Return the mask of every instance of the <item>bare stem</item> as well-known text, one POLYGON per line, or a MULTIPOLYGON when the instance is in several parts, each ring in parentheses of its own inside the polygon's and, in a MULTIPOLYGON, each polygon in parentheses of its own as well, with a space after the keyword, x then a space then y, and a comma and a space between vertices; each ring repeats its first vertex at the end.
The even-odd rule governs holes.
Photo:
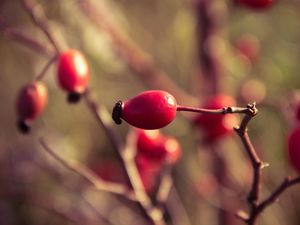
POLYGON ((281 194, 289 188, 295 185, 300 183, 300 177, 297 177, 293 179, 291 179, 287 177, 282 182, 268 197, 259 204, 258 205, 253 212, 246 221, 248 225, 254 225, 256 221, 258 216, 270 205, 276 201, 281 194))
POLYGON ((35 39, 35 38, 28 34, 15 29, 1 24, 0 26, 0 30, 5 38, 15 41, 37 52, 46 56, 52 56, 53 54, 53 50, 43 43, 35 39))
POLYGON ((44 150, 50 154, 54 159, 60 163, 66 168, 72 171, 78 175, 83 178, 99 191, 104 191, 119 195, 121 195, 131 200, 135 201, 135 197, 133 193, 127 188, 123 185, 111 182, 105 181, 103 180, 86 167, 78 162, 72 161, 68 161, 57 154, 52 150, 43 138, 40 138, 39 141, 44 150))
POLYGON ((194 107, 184 106, 178 105, 177 107, 177 111, 181 111, 192 112, 200 113, 217 114, 230 114, 234 113, 243 114, 248 114, 249 112, 249 108, 247 107, 226 107, 219 109, 209 109, 194 107))
POLYGON ((58 55, 60 51, 60 49, 58 46, 57 42, 52 35, 50 31, 50 28, 45 17, 45 15, 43 9, 34 4, 36 2, 33 0, 22 0, 22 4, 24 8, 30 16, 35 25, 40 28, 43 33, 45 34, 49 41, 52 44, 58 55))
POLYGON ((43 68, 40 73, 36 76, 35 80, 39 80, 43 79, 46 73, 50 67, 54 62, 57 58, 57 55, 55 55, 55 56, 51 58, 43 68))

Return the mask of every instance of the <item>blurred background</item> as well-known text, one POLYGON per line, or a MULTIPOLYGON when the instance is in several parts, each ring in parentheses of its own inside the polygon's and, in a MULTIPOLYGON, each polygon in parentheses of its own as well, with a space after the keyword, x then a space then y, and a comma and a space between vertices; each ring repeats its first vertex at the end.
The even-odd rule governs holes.
MULTIPOLYGON (((209 97, 219 92, 233 96, 241 107, 256 100, 259 113, 250 123, 249 133, 261 159, 270 165, 263 170, 262 200, 288 175, 297 176, 287 161, 286 140, 289 131, 298 125, 294 117, 295 106, 300 99, 299 91, 300 83, 299 73, 300 69, 300 2, 296 0, 278 0, 270 7, 258 11, 235 4, 232 0, 136 0, 77 0, 51 1, 41 0, 35 2, 37 11, 45 16, 50 30, 62 49, 73 48, 79 49, 87 57, 91 70, 90 88, 95 99, 110 111, 118 100, 130 98, 145 90, 152 89, 164 89, 173 94, 181 105, 200 106, 209 97)), ((0 225, 85 224, 109 224, 102 219, 107 217, 112 224, 147 224, 136 204, 104 192, 98 192, 90 188, 75 174, 69 171, 43 151, 38 141, 38 137, 44 137, 52 148, 64 158, 78 161, 91 167, 99 166, 110 179, 119 181, 118 162, 111 143, 86 106, 84 101, 74 105, 66 103, 66 94, 57 86, 56 63, 51 66, 43 80, 48 88, 49 97, 48 104, 42 116, 35 121, 29 135, 20 134, 16 126, 15 100, 20 87, 34 79, 51 57, 53 50, 44 34, 34 24, 19 0, 0 0, 0 7, 0 93, 1 105, 0 112, 0 225), (42 44, 44 50, 32 47, 13 35, 12 29, 27 35, 42 44)), ((246 198, 251 182, 252 171, 246 154, 237 135, 233 133, 208 144, 203 131, 192 124, 192 113, 178 114, 174 122, 162 129, 163 133, 177 138, 182 148, 182 158, 173 169, 174 186, 176 190, 171 197, 175 219, 172 224, 211 224, 245 224, 233 216, 240 209, 247 210, 246 198)), ((269 207, 261 216, 258 224, 273 225, 285 224, 296 225, 300 223, 299 190, 297 186, 286 191, 277 203, 269 207)), ((130 127, 124 123, 114 127, 124 140, 130 127)), ((234 122, 231 127, 239 124, 234 122)))

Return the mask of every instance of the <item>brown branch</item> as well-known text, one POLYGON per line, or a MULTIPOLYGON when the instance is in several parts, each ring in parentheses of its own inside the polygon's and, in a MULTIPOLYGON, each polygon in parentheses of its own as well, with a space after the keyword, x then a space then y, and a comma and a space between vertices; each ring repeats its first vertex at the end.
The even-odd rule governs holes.
POLYGON ((50 59, 42 69, 40 73, 36 76, 35 80, 39 80, 43 79, 43 78, 50 67, 56 60, 58 55, 56 55, 50 59))
POLYGON ((248 225, 254 225, 256 221, 258 216, 270 205, 276 201, 281 194, 289 188, 295 185, 300 184, 300 177, 297 177, 293 179, 291 179, 287 177, 283 181, 268 197, 257 206, 253 212, 246 221, 248 225))
POLYGON ((48 22, 44 12, 42 8, 35 4, 35 0, 22 0, 22 4, 24 8, 30 16, 30 17, 36 26, 40 28, 40 29, 45 35, 56 51, 57 55, 58 53, 59 55, 60 49, 57 42, 54 37, 50 31, 50 27, 48 24, 48 22))
POLYGON ((244 117, 239 127, 234 129, 240 137, 251 163, 253 170, 253 175, 252 186, 249 193, 248 197, 248 201, 252 209, 251 210, 256 207, 258 199, 259 199, 260 183, 261 179, 261 171, 263 167, 263 163, 258 156, 254 147, 248 135, 247 128, 247 126, 251 119, 256 115, 258 111, 256 107, 255 103, 247 105, 248 111, 244 117))
POLYGON ((1 26, 0 24, 0 30, 5 38, 15 41, 39 53, 46 56, 52 56, 54 53, 52 49, 52 48, 37 40, 35 38, 28 34, 15 29, 7 26, 1 26))
POLYGON ((44 150, 50 154, 54 159, 60 163, 66 168, 72 171, 84 179, 96 188, 96 190, 110 192, 110 193, 123 196, 131 200, 135 201, 135 195, 127 188, 123 185, 111 182, 105 181, 103 180, 86 167, 78 162, 72 161, 68 161, 57 154, 52 150, 43 138, 40 138, 39 141, 44 150))
POLYGON ((197 99, 187 93, 171 80, 168 75, 157 67, 150 56, 146 53, 140 48, 131 40, 126 36, 123 30, 116 22, 111 20, 112 16, 109 10, 105 10, 103 5, 99 4, 106 4, 102 2, 95 6, 90 0, 86 0, 84 1, 78 1, 80 7, 82 11, 90 21, 96 25, 100 29, 105 31, 111 39, 111 43, 114 49, 118 52, 120 56, 128 66, 141 81, 147 86, 152 89, 163 89, 170 92, 174 94, 178 100, 182 102, 194 104, 198 103, 197 99))

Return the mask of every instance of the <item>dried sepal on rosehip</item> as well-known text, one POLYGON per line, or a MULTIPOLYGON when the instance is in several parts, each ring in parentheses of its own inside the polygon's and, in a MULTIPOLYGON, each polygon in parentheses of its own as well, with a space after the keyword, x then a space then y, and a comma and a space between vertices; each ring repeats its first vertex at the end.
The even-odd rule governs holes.
POLYGON ((18 127, 21 132, 25 133, 29 132, 32 121, 36 119, 43 111, 47 103, 48 95, 46 86, 42 83, 38 81, 35 81, 31 83, 24 86, 19 92, 16 103, 16 109, 18 120, 18 127))
POLYGON ((121 118, 133 126, 143 129, 158 129, 164 127, 174 120, 176 115, 177 105, 175 97, 167 92, 159 90, 152 90, 143 92, 136 96, 130 99, 123 102, 121 101, 117 102, 113 110, 112 117, 117 124, 121 124, 121 118))
MULTIPOLYGON (((209 114, 203 113, 205 114, 200 114, 194 118, 193 122, 195 126, 201 129, 204 133, 205 139, 209 141, 214 141, 229 134, 233 132, 233 128, 236 124, 237 120, 237 116, 233 114, 225 114, 227 115, 219 114, 209 114)), ((236 103, 233 97, 223 94, 219 94, 206 100, 204 104, 204 108, 211 109, 218 109, 231 106, 235 106, 236 103)))
POLYGON ((86 59, 83 54, 79 51, 74 49, 68 49, 68 50, 61 52, 58 58, 58 69, 57 74, 58 78, 58 82, 61 88, 67 92, 68 92, 68 102, 75 102, 79 101, 80 97, 87 89, 90 77, 90 71, 89 66, 86 59))
POLYGON ((287 143, 289 160, 292 166, 300 173, 300 127, 298 127, 293 130, 292 130, 288 136, 287 143))

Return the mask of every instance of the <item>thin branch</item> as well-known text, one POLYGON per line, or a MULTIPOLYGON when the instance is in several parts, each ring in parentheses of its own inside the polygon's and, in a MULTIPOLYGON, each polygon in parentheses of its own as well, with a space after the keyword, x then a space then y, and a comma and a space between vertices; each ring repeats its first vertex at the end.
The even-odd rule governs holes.
POLYGON ((99 191, 104 191, 112 193, 117 195, 121 195, 129 199, 134 201, 136 200, 134 194, 129 189, 122 185, 116 183, 105 181, 104 181, 95 174, 93 172, 83 165, 77 162, 73 161, 68 161, 64 159, 54 152, 49 146, 43 138, 40 138, 39 141, 44 150, 49 153, 52 157, 60 163, 66 168, 72 171, 77 174, 83 178, 99 191))
POLYGON ((193 107, 178 105, 177 107, 177 111, 193 112, 200 113, 217 114, 234 114, 232 113, 241 114, 249 114, 249 108, 247 107, 226 107, 219 109, 207 109, 203 108, 193 107))
POLYGON ((247 126, 251 119, 256 115, 258 111, 256 107, 255 103, 251 104, 250 104, 246 107, 248 108, 248 112, 244 117, 239 127, 234 129, 240 137, 251 163, 253 170, 253 175, 252 186, 248 196, 248 201, 252 209, 256 207, 259 196, 260 187, 261 179, 261 171, 263 167, 263 163, 258 156, 254 147, 249 137, 247 130, 247 126))
POLYGON ((42 69, 40 73, 36 76, 35 80, 39 80, 43 79, 43 78, 50 67, 55 61, 56 60, 58 55, 56 55, 50 59, 42 69))
POLYGON ((291 179, 287 177, 283 181, 270 195, 269 197, 268 197, 258 205, 254 212, 250 215, 249 219, 247 219, 247 223, 250 225, 254 225, 257 218, 267 207, 276 201, 281 194, 289 188, 295 185, 300 184, 300 177, 297 177, 293 179, 291 179))
POLYGON ((42 8, 37 5, 35 5, 35 0, 22 0, 22 4, 24 8, 30 16, 35 25, 40 28, 43 33, 45 34, 49 41, 52 45, 58 54, 60 51, 60 49, 57 42, 52 35, 50 31, 50 27, 49 26, 43 10, 42 8))
POLYGON ((0 30, 5 38, 15 41, 39 53, 46 56, 52 56, 54 52, 53 51, 50 47, 39 41, 30 35, 28 34, 15 29, 7 26, 0 26, 0 30))

